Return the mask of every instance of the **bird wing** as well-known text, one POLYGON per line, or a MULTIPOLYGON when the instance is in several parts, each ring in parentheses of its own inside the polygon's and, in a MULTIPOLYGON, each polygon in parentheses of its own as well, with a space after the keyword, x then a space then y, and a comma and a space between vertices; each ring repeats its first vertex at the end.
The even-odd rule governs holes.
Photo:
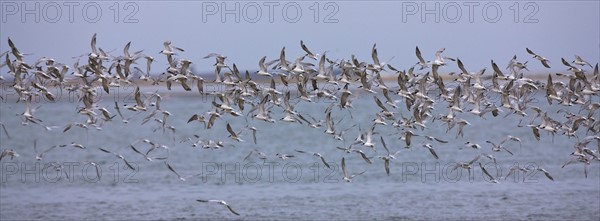
POLYGON ((331 168, 329 164, 328 164, 324 158, 325 157, 320 156, 320 158, 324 164, 327 168, 331 168))
POLYGON ((385 150, 387 151, 388 155, 391 154, 391 153, 387 147, 387 146, 384 141, 383 136, 380 136, 380 139, 385 150))
POLYGON ((147 156, 138 150, 132 145, 129 146, 137 153, 141 155, 145 156, 147 156))
POLYGON ((167 164, 168 169, 174 173, 179 177, 181 177, 181 175, 174 170, 174 169, 169 163, 165 162, 166 166, 167 164))
POLYGON ((144 104, 142 100, 141 99, 141 93, 138 86, 137 88, 136 86, 136 89, 134 93, 135 93, 134 97, 136 102, 138 106, 143 107, 144 107, 144 104))
POLYGON ((555 180, 553 178, 548 171, 542 169, 542 172, 544 172, 545 176, 549 179, 553 181, 555 180))
POLYGON ((359 152, 359 153, 361 156, 367 163, 372 164, 372 161, 366 156, 364 152, 360 151, 362 152, 359 152))
POLYGON ((439 159, 439 158, 433 147, 428 147, 429 150, 432 155, 437 159, 439 159))
POLYGON ((301 47, 308 55, 313 56, 315 55, 311 52, 310 51, 301 39, 301 47))
POLYGON ((422 56, 420 51, 417 45, 416 50, 416 55, 419 60, 420 63, 426 63, 422 56))
POLYGON ((473 165, 472 164, 479 160, 480 156, 481 155, 477 155, 474 159, 469 162, 469 165, 473 165))
POLYGON ((479 164, 480 168, 481 168, 485 175, 486 175, 492 180, 494 180, 494 177, 492 176, 491 175, 480 162, 479 164))
POLYGON ((435 140, 441 143, 448 143, 448 141, 444 140, 434 137, 435 140))
POLYGON ((466 75, 470 75, 471 74, 467 71, 462 62, 460 59, 457 59, 457 64, 460 70, 466 75))
POLYGON ((442 56, 441 58, 441 54, 445 51, 445 48, 440 48, 435 54, 436 60, 441 60, 442 56))
POLYGON ((346 158, 342 157, 341 164, 343 175, 345 177, 347 177, 347 173, 345 165, 345 159, 346 158))
POLYGON ((96 33, 94 33, 94 34, 91 41, 91 48, 93 53, 97 55, 96 40, 96 33))
POLYGON ((196 114, 192 115, 188 120, 187 123, 189 123, 195 120, 198 120, 199 118, 198 114, 196 114))
POLYGON ((239 216, 240 214, 235 211, 234 211, 232 207, 228 205, 226 205, 229 211, 234 214, 239 216))
POLYGON ((565 66, 570 67, 574 67, 572 65, 563 58, 561 58, 561 61, 565 66))
POLYGON ((376 44, 374 44, 372 50, 372 58, 374 62, 374 64, 379 65, 380 65, 380 62, 378 58, 378 52, 377 54, 376 44))
POLYGON ((386 172, 386 173, 389 177, 390 171, 389 166, 390 162, 389 159, 384 159, 384 165, 386 172))
POLYGON ((234 132, 229 123, 228 122, 226 127, 228 132, 229 132, 232 137, 237 137, 237 134, 234 132))
POLYGON ((501 76, 505 76, 504 75, 497 65, 493 60, 491 60, 491 64, 494 71, 496 73, 501 76))
POLYGON ((111 153, 111 154, 113 153, 109 151, 100 147, 99 148, 100 150, 107 153, 111 153))
POLYGON ((123 158, 123 160, 125 163, 130 169, 135 171, 135 169, 128 161, 123 158))
POLYGON ((526 48, 527 53, 532 54, 530 55, 536 56, 536 54, 528 48, 526 48))
POLYGON ((542 63, 544 67, 549 68, 550 68, 549 63, 548 65, 548 60, 542 60, 541 63, 542 63))
POLYGON ((128 58, 130 57, 129 50, 131 43, 132 42, 128 42, 124 48, 123 50, 124 52, 124 56, 128 58))
POLYGON ((388 110, 379 99, 375 96, 374 97, 376 103, 383 111, 388 112, 388 110))
POLYGON ((513 153, 506 148, 502 146, 499 146, 510 154, 513 155, 513 153))

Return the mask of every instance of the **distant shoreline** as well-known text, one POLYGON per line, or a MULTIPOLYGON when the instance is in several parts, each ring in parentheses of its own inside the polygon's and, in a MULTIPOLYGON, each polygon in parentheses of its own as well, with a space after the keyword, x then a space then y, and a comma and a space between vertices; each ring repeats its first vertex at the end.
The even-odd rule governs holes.
MULTIPOLYGON (((572 74, 569 72, 556 72, 552 73, 523 73, 524 77, 534 80, 546 81, 548 74, 552 75, 554 81, 559 80, 568 80, 569 78, 564 76, 572 74), (563 76, 555 75, 557 74, 563 74, 563 76)), ((452 81, 458 78, 459 74, 456 72, 451 72, 438 75, 445 81, 452 81)), ((270 77, 259 76, 254 74, 250 76, 252 80, 257 83, 270 83, 270 77)), ((386 82, 395 82, 397 79, 397 74, 385 73, 381 74, 382 79, 386 82)), ((136 85, 141 87, 152 86, 152 80, 145 80, 135 79, 131 81, 136 85)), ((196 76, 204 78, 204 81, 208 83, 215 81, 214 75, 201 74, 196 76)), ((8 79, 4 78, 6 79, 0 80, 0 84, 12 83, 12 78, 8 79)), ((491 79, 491 74, 484 74, 482 80, 487 80, 491 79)), ((77 81, 73 81, 73 78, 67 80, 67 84, 80 83, 77 81)), ((280 77, 274 76, 273 77, 276 83, 281 83, 280 77)), ((587 77, 591 77, 594 76, 590 73, 584 75, 587 77)), ((420 76, 428 72, 417 73, 417 76, 420 76)), ((160 75, 151 75, 151 77, 155 77, 160 75)), ((292 81, 289 83, 293 83, 296 81, 292 81)), ((333 76, 338 76, 337 74, 333 76)))
MULTIPOLYGON (((214 83, 214 79, 205 79, 204 88, 204 94, 200 94, 197 89, 195 83, 191 84, 192 90, 188 91, 183 90, 179 83, 173 83, 171 91, 166 88, 165 82, 162 82, 158 85, 152 85, 152 80, 141 80, 137 79, 132 81, 134 85, 124 85, 120 87, 111 87, 111 93, 106 94, 99 84, 97 91, 107 97, 113 98, 124 99, 133 92, 136 86, 140 87, 147 92, 157 92, 166 97, 196 98, 200 97, 204 99, 212 99, 214 93, 224 92, 228 87, 218 83, 214 83)), ((5 79, 0 81, 0 84, 4 85, 2 88, 2 95, 4 102, 16 100, 17 95, 9 85, 12 81, 5 79)), ((552 74, 553 81, 568 81, 568 77, 558 76, 554 73, 536 73, 538 74, 524 74, 527 78, 545 83, 548 74, 552 74)), ((55 95, 67 96, 74 97, 75 94, 71 94, 63 88, 81 83, 70 79, 59 93, 58 86, 52 85, 47 85, 48 88, 53 88, 55 95)), ((387 74, 381 76, 389 88, 397 88, 397 75, 387 74)), ((270 87, 270 77, 255 76, 251 78, 262 87, 270 87)), ((334 91, 344 86, 342 84, 335 86, 325 81, 319 81, 319 86, 321 89, 326 88, 334 91)), ((450 84, 458 78, 458 74, 439 74, 446 83, 450 84)), ((287 90, 291 91, 294 96, 296 92, 296 86, 295 81, 291 81, 287 90)), ((283 88, 280 77, 273 77, 278 88, 283 88)), ((348 90, 360 92, 358 85, 352 84, 348 90)), ((483 82, 490 82, 491 75, 484 75, 483 82)), ((58 99, 63 101, 64 97, 58 99)), ((590 77, 591 73, 585 76, 590 77)))

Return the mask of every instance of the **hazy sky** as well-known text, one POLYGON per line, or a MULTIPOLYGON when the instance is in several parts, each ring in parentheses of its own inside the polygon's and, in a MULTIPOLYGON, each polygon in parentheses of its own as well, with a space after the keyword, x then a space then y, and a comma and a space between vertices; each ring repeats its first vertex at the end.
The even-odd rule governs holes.
MULTIPOLYGON (((230 63, 235 63, 242 69, 256 69, 258 60, 266 55, 268 60, 277 58, 282 47, 285 46, 289 61, 302 54, 299 43, 302 39, 314 53, 327 52, 328 56, 334 58, 348 58, 354 53, 359 59, 370 61, 370 49, 377 42, 380 59, 402 69, 407 69, 416 62, 415 46, 419 46, 426 59, 433 59, 434 52, 441 47, 446 47, 445 55, 460 58, 472 72, 489 66, 492 58, 504 67, 515 53, 521 60, 530 60, 531 71, 546 70, 525 51, 525 46, 548 58, 553 72, 566 70, 560 61, 561 56, 572 62, 575 53, 595 64, 600 60, 600 1, 459 1, 455 2, 437 1, 242 1, 135 1, 128 2, 104 1, 7 1, 1 0, 0 51, 8 51, 7 38, 11 38, 23 53, 32 53, 30 61, 46 55, 71 66, 75 60, 70 57, 89 53, 91 35, 98 33, 98 46, 119 56, 125 43, 132 41, 131 51, 141 50, 161 61, 152 68, 163 71, 166 58, 158 53, 166 39, 187 51, 179 56, 192 60, 200 71, 212 70, 213 59, 205 60, 200 58, 213 51, 227 56, 230 63)), ((453 64, 448 70, 458 70, 453 64)))

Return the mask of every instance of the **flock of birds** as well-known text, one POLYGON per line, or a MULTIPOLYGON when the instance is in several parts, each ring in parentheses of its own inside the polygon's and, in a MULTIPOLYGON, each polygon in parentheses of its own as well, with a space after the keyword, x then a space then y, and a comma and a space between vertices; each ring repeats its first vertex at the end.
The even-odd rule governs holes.
MULTIPOLYGON (((185 50, 166 41, 160 54, 169 64, 161 75, 150 75, 155 58, 140 51, 130 53, 131 42, 127 43, 121 55, 111 54, 96 46, 96 33, 91 40, 91 52, 80 56, 72 67, 44 56, 32 64, 25 61, 27 54, 21 53, 9 37, 10 50, 1 54, 5 59, 1 66, 7 66, 10 77, 2 81, 12 81, 11 87, 18 95, 17 102, 23 104, 24 110, 20 115, 23 125, 40 126, 48 130, 62 128, 63 133, 74 128, 94 128, 101 130, 104 124, 129 123, 133 114, 147 113, 141 123, 156 123, 156 130, 169 131, 175 136, 176 128, 168 118, 173 115, 161 105, 162 96, 157 92, 143 92, 139 82, 148 82, 154 85, 165 85, 170 90, 178 85, 190 93, 212 96, 211 108, 205 112, 191 115, 187 122, 201 125, 206 130, 211 130, 215 124, 223 123, 232 142, 258 143, 257 134, 261 130, 251 124, 256 120, 276 124, 292 123, 305 124, 312 128, 324 128, 325 135, 341 141, 348 140, 347 132, 356 127, 340 128, 340 122, 345 118, 335 118, 335 110, 352 112, 353 102, 361 94, 373 97, 373 119, 368 130, 359 129, 356 137, 350 144, 336 149, 363 159, 368 165, 378 159, 382 160, 386 174, 390 176, 390 162, 396 159, 400 151, 387 146, 383 135, 377 137, 378 131, 396 127, 398 137, 409 147, 425 148, 435 159, 439 157, 432 142, 446 143, 450 141, 419 133, 437 120, 447 127, 446 133, 456 133, 456 138, 464 136, 463 129, 472 124, 460 116, 467 113, 484 119, 490 116, 515 116, 521 119, 518 126, 530 128, 533 137, 539 141, 544 133, 553 136, 576 137, 572 152, 563 167, 572 164, 582 164, 586 178, 588 165, 599 160, 600 144, 600 103, 593 101, 600 94, 600 77, 597 64, 593 66, 578 55, 571 63, 561 58, 561 63, 568 69, 568 73, 555 73, 560 77, 567 79, 567 83, 553 80, 553 74, 548 74, 546 83, 528 78, 523 73, 528 70, 528 61, 522 62, 514 56, 505 69, 500 69, 496 62, 491 61, 492 73, 486 75, 486 68, 476 72, 469 72, 460 59, 443 56, 444 48, 437 51, 434 60, 428 62, 416 47, 417 62, 407 72, 379 61, 376 44, 372 49, 372 61, 359 61, 353 54, 349 59, 335 60, 323 54, 313 54, 301 40, 300 45, 304 53, 293 61, 287 61, 285 46, 277 59, 268 62, 265 55, 258 62, 258 71, 252 74, 248 71, 242 72, 223 55, 215 53, 208 54, 204 59, 215 58, 215 76, 212 82, 223 86, 225 91, 204 91, 207 80, 190 69, 192 61, 178 56, 185 50), (63 127, 46 125, 35 113, 37 108, 32 108, 32 99, 41 96, 51 101, 56 99, 50 87, 58 88, 78 96, 77 112, 84 118, 79 122, 69 123, 63 127), (112 87, 134 86, 135 105, 114 103, 112 108, 98 103, 97 87, 109 94, 112 87), (558 118, 531 103, 536 91, 544 91, 548 104, 579 107, 579 112, 562 111, 562 119, 558 118), (324 111, 324 119, 296 111, 296 106, 314 103, 318 100, 329 100, 331 104, 324 111), (460 70, 447 76, 454 78, 455 86, 449 87, 437 70, 455 63, 460 70), (224 119, 225 115, 234 119, 243 118, 249 123, 245 128, 236 130, 224 119), (270 82, 270 86, 263 86, 256 80, 257 76, 270 82), (395 76, 396 82, 384 80, 381 74, 395 76), (372 156, 378 146, 385 150, 383 155, 372 156), (412 141, 416 137, 423 137, 423 142, 415 145, 412 141), (491 96, 500 96, 500 103, 487 98, 491 96), (252 141, 244 141, 245 136, 252 132, 252 141), (322 84, 335 85, 335 89, 325 89, 322 84), (448 113, 434 116, 433 109, 448 113), (486 80, 491 80, 491 88, 483 84, 486 80), (81 58, 87 59, 85 63, 78 63, 81 58), (282 118, 275 118, 274 114, 281 114, 282 118), (410 113, 406 118, 402 113, 410 113)), ((507 147, 507 142, 522 143, 520 138, 509 135, 499 142, 487 141, 493 152, 485 154, 476 154, 470 162, 458 162, 452 170, 463 169, 471 172, 477 164, 492 182, 498 182, 502 176, 492 176, 480 162, 486 159, 495 164, 499 151, 514 155, 507 147)), ((161 149, 169 151, 169 147, 146 139, 133 141, 130 146, 117 152, 133 151, 148 161, 164 161, 166 167, 182 181, 201 174, 184 176, 177 172, 165 156, 154 156, 153 152, 161 149), (136 146, 139 142, 148 145, 147 150, 136 146)), ((195 135, 180 141, 206 149, 221 149, 228 142, 195 135)), ((34 140, 35 160, 42 160, 45 153, 60 148, 88 149, 84 144, 75 143, 53 146, 40 152, 34 140)), ((253 149, 244 160, 256 155, 259 159, 276 158, 286 160, 297 156, 290 153, 267 154, 258 149, 253 149)), ((330 168, 330 163, 322 153, 296 149, 295 154, 315 156, 326 167, 330 168)), ((341 157, 342 179, 348 182, 365 172, 347 173, 345 157, 341 157)), ((136 170, 123 155, 107 148, 99 147, 99 152, 113 155, 124 162, 131 170, 136 170)), ((21 150, 5 149, 1 151, 0 160, 18 157, 21 150)), ((550 68, 548 59, 527 48, 526 51, 546 68, 550 68)), ((204 203, 216 203, 226 206, 231 213, 238 215, 224 200, 197 200, 204 203)), ((529 172, 530 168, 515 166, 506 175, 529 172)), ((481 150, 483 145, 467 141, 463 146, 481 150)), ((547 170, 535 167, 549 179, 555 180, 547 170)), ((6 124, 1 124, 6 137, 11 138, 6 124)), ((61 166, 57 164, 56 169, 61 171, 61 166)), ((8 124, 8 129, 17 126, 8 124)))

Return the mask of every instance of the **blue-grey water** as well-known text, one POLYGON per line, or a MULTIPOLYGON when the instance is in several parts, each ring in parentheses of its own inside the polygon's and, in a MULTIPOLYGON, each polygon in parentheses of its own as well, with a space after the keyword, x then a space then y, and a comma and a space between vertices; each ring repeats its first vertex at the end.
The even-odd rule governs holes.
MULTIPOLYGON (((391 163, 389 177, 385 173, 383 161, 375 157, 369 165, 357 154, 335 149, 352 143, 359 132, 368 130, 378 110, 370 94, 361 93, 354 101, 351 111, 334 108, 332 114, 339 130, 353 127, 344 134, 345 141, 339 141, 324 133, 325 128, 312 128, 305 124, 278 122, 273 124, 242 117, 222 116, 209 131, 199 122, 185 123, 192 114, 208 112, 213 97, 170 95, 164 92, 161 108, 172 113, 166 124, 176 126, 176 133, 163 129, 154 120, 140 126, 142 119, 151 112, 137 113, 121 108, 129 123, 124 124, 118 115, 99 130, 91 126, 86 130, 75 126, 63 134, 63 127, 70 122, 83 122, 86 118, 75 111, 79 105, 64 92, 58 102, 53 103, 42 100, 32 102, 33 107, 39 107, 34 114, 47 126, 60 126, 49 131, 36 124, 22 125, 19 116, 25 109, 8 94, 0 107, 0 121, 6 125, 10 138, 1 133, 1 149, 15 149, 21 157, 2 159, 0 174, 0 220, 166 219, 315 220, 335 219, 344 220, 567 220, 600 220, 600 163, 591 162, 585 179, 583 163, 576 163, 560 168, 569 158, 577 137, 554 136, 542 132, 540 141, 535 140, 530 128, 516 126, 529 123, 534 112, 523 118, 516 115, 493 117, 488 113, 485 120, 466 112, 457 115, 472 123, 464 128, 464 137, 456 137, 456 127, 446 133, 447 126, 440 121, 429 122, 425 130, 413 129, 416 134, 434 136, 450 142, 444 144, 414 136, 412 148, 406 148, 403 140, 398 139, 401 131, 390 125, 376 127, 374 138, 376 151, 356 145, 370 156, 386 154, 378 138, 383 135, 389 149, 401 151, 391 163), (457 162, 468 162, 480 153, 492 153, 487 140, 498 142, 508 135, 520 137, 523 145, 513 142, 504 143, 515 155, 504 152, 492 152, 497 159, 497 168, 487 157, 480 160, 492 174, 507 175, 509 169, 515 165, 530 168, 530 172, 499 179, 500 183, 491 183, 477 165, 471 175, 465 170, 450 171, 457 162), (160 160, 148 161, 128 146, 141 138, 168 147, 169 151, 158 149, 149 154, 155 157, 168 156, 167 161, 183 176, 202 174, 182 181, 160 160), (242 143, 230 139, 225 128, 227 121, 237 133, 249 125, 258 128, 256 145, 252 141, 250 129, 241 133, 242 143), (182 141, 189 137, 193 140, 208 139, 225 141, 224 147, 219 149, 204 149, 182 141), (40 161, 35 161, 34 139, 40 152, 53 145, 81 143, 87 148, 58 147, 46 153, 40 161), (196 199, 219 199, 227 201, 241 216, 235 216, 220 205, 198 203, 196 199), (343 156, 349 173, 366 172, 347 183, 343 181, 340 163, 343 156), (317 157, 295 152, 295 149, 322 153, 333 169, 327 169, 317 157), (100 151, 99 147, 122 154, 137 169, 133 172, 116 156, 100 151), (262 160, 255 155, 243 160, 253 148, 268 154, 268 159, 262 160), (440 158, 435 160, 427 149, 420 146, 426 142, 432 143, 440 158), (463 147, 466 141, 478 143, 483 147, 478 150, 463 147), (296 157, 283 161, 275 157, 276 153, 292 154, 296 157), (534 169, 542 167, 551 173, 553 182, 534 169), (101 178, 97 176, 95 168, 89 162, 99 164, 101 178), (56 171, 51 163, 63 165, 63 171, 56 171)), ((331 103, 321 100, 311 103, 302 102, 296 105, 296 112, 324 120, 324 110, 331 103)), ((114 102, 126 103, 132 90, 122 89, 119 94, 103 95, 99 103, 115 115, 114 102)), ((566 107, 558 105, 549 106, 540 94, 534 103, 557 119, 564 120, 557 111, 566 107)), ((400 101, 396 117, 413 115, 400 101)), ((440 101, 433 114, 447 114, 446 103, 440 101)), ((284 116, 280 108, 273 108, 272 116, 277 120, 284 116)), ((133 145, 145 152, 150 146, 141 142, 133 145)), ((579 107, 569 107, 568 111, 577 112, 579 107)))

